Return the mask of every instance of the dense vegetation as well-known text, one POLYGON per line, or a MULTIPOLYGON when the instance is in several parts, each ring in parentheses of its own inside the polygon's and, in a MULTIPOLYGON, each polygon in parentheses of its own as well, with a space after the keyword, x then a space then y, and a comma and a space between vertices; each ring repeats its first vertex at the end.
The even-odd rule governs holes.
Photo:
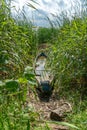
POLYGON ((31 117, 33 121, 33 115, 35 115, 33 111, 31 113, 31 111, 26 105, 25 107, 26 96, 29 86, 29 80, 31 80, 33 76, 34 75, 30 73, 30 70, 33 68, 25 67, 32 64, 32 53, 31 49, 33 44, 32 43, 33 39, 32 38, 33 35, 32 26, 29 22, 29 24, 24 21, 25 22, 18 21, 18 23, 11 17, 9 8, 8 7, 5 3, 6 2, 2 1, 0 7, 0 18, 1 16, 0 23, 0 129, 3 130, 9 129, 10 130, 14 129, 23 130, 27 129, 28 130, 30 120, 31 117), (27 113, 30 114, 29 119, 27 113))
POLYGON ((78 113, 77 114, 77 116, 75 114, 74 118, 75 119, 68 117, 73 120, 72 121, 72 122, 77 123, 81 128, 82 129, 86 129, 87 127, 87 125, 83 126, 82 124, 84 124, 87 120, 87 108, 86 110, 87 102, 87 96, 86 98, 87 92, 87 57, 86 59, 87 53, 87 18, 75 18, 67 24, 67 23, 60 28, 58 34, 57 40, 54 44, 52 48, 53 50, 50 55, 51 55, 51 57, 50 64, 52 68, 55 75, 56 80, 55 85, 55 89, 57 89, 58 90, 60 95, 66 97, 74 103, 75 112, 74 114, 78 113), (77 117, 79 116, 80 116, 82 117, 77 117), (82 112, 83 110, 83 114, 82 112), (80 114, 81 112, 81 115, 80 114), (85 118, 82 118, 83 117, 85 118))
POLYGON ((51 67, 55 76, 55 82, 54 86, 56 91, 63 97, 67 99, 73 103, 73 113, 69 114, 67 118, 68 122, 76 125, 82 130, 87 130, 87 107, 86 109, 87 103, 87 57, 87 19, 86 12, 81 16, 76 16, 70 20, 68 19, 62 22, 61 26, 56 27, 52 26, 51 28, 39 28, 36 32, 33 28, 33 25, 25 19, 23 21, 19 20, 19 21, 13 19, 11 15, 10 10, 6 4, 3 0, 0 4, 0 130, 30 130, 40 129, 47 130, 51 128, 46 127, 42 128, 38 128, 36 124, 37 124, 36 120, 38 119, 38 114, 31 107, 26 104, 27 98, 27 91, 34 91, 33 87, 35 83, 34 76, 32 69, 33 60, 37 51, 37 45, 44 43, 51 44, 51 46, 48 51, 49 51, 50 58, 48 63, 51 67))

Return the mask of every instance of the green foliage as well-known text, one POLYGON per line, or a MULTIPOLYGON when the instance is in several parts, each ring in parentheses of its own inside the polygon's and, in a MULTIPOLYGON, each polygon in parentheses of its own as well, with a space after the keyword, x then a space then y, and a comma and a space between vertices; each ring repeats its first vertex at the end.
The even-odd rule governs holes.
POLYGON ((52 55, 53 55, 51 60, 54 61, 51 64, 52 68, 54 72, 57 77, 57 81, 56 79, 57 84, 61 87, 65 86, 65 89, 67 89, 66 86, 67 86, 69 90, 69 87, 70 85, 70 89, 75 87, 76 86, 80 89, 86 89, 87 82, 86 84, 87 78, 87 62, 86 58, 87 54, 87 36, 86 38, 87 19, 84 19, 78 18, 74 20, 72 20, 70 24, 67 24, 60 28, 59 31, 58 35, 58 39, 53 47, 53 51, 52 55), (70 84, 72 85, 71 87, 70 84))
POLYGON ((23 130, 27 129, 28 130, 30 129, 30 123, 31 123, 35 122, 35 118, 38 118, 38 114, 32 110, 34 109, 28 105, 26 105, 27 91, 29 91, 29 87, 30 83, 28 81, 31 79, 32 75, 29 80, 28 80, 24 78, 20 78, 17 80, 7 80, 3 82, 0 82, 0 129, 7 129, 5 130, 10 129, 10 130, 12 129, 16 129, 20 130, 19 129, 23 130))
POLYGON ((20 20, 18 22, 14 20, 11 16, 10 10, 8 6, 4 1, 5 0, 2 0, 0 3, 0 48, 0 129, 3 130, 25 130, 25 129, 29 130, 30 128, 30 123, 34 122, 36 116, 38 119, 38 116, 35 111, 34 113, 32 108, 30 111, 30 107, 29 107, 26 105, 27 93, 29 91, 30 83, 29 83, 30 81, 33 85, 34 74, 29 73, 25 68, 26 74, 28 73, 27 77, 25 76, 24 69, 26 66, 30 64, 31 66, 32 57, 32 53, 31 51, 33 39, 32 38, 33 34, 32 27, 31 23, 24 22, 20 20))
POLYGON ((27 130, 30 130, 30 121, 28 120, 27 126, 27 130))
MULTIPOLYGON (((40 28, 36 31, 33 30, 32 23, 26 19, 24 13, 23 16, 24 20, 20 18, 15 20, 12 18, 9 6, 5 2, 4 0, 1 0, 0 5, 0 130, 37 130, 50 130, 47 123, 44 127, 35 125, 37 124, 36 119, 38 119, 38 115, 32 107, 28 106, 29 104, 26 105, 27 97, 27 93, 31 88, 34 92, 34 87, 36 84, 34 72, 32 67, 31 67, 34 55, 38 49, 37 44, 47 43, 51 42, 52 48, 48 48, 49 54, 49 63, 55 75, 55 88, 60 90, 61 95, 69 93, 68 94, 69 99, 74 102, 74 109, 72 114, 68 116, 68 120, 70 120, 70 124, 64 122, 62 123, 56 123, 59 124, 68 126, 73 129, 81 129, 86 130, 87 126, 87 112, 86 108, 87 104, 86 98, 87 90, 87 37, 87 19, 86 15, 81 17, 73 17, 70 22, 69 19, 63 15, 62 19, 59 23, 59 19, 55 22, 59 24, 59 28, 54 28, 54 27, 51 21, 49 21, 52 26, 51 28, 40 28), (80 101, 80 103, 77 102, 80 101)), ((34 9, 36 8, 28 3, 28 5, 33 7, 34 9)))
POLYGON ((31 62, 31 45, 33 32, 32 31, 32 27, 31 23, 26 24, 24 21, 24 25, 23 23, 22 25, 20 20, 17 24, 11 16, 10 13, 9 9, 5 3, 3 2, 4 3, 0 6, 3 8, 0 8, 0 18, 1 16, 0 25, 0 56, 0 62, 1 60, 0 67, 0 71, 1 71, 0 75, 0 79, 2 79, 2 75, 4 79, 7 78, 11 78, 15 77, 20 74, 23 70, 24 67, 31 62))
POLYGON ((32 80, 33 79, 35 75, 34 76, 33 68, 29 66, 28 66, 25 68, 24 75, 27 80, 31 79, 32 80))
POLYGON ((54 123, 55 124, 67 126, 72 129, 73 128, 79 130, 79 127, 76 126, 72 124, 65 122, 60 122, 52 121, 48 121, 48 123, 54 123))
POLYGON ((59 93, 60 97, 64 97, 66 96, 68 100, 70 100, 73 104, 73 112, 71 113, 69 119, 67 120, 71 122, 70 123, 74 124, 80 128, 82 130, 82 129, 85 130, 87 129, 87 126, 83 124, 85 124, 87 120, 87 115, 86 117, 87 111, 86 113, 87 99, 87 57, 87 17, 86 16, 82 17, 75 17, 71 20, 67 22, 66 21, 62 24, 58 30, 58 34, 56 42, 55 41, 53 45, 51 48, 50 56, 49 65, 53 71, 53 73, 55 76, 55 88, 59 93))
POLYGON ((57 29, 53 28, 44 28, 46 27, 42 28, 40 27, 37 32, 38 38, 38 43, 40 44, 47 43, 51 41, 51 44, 53 40, 55 40, 57 32, 57 29))
POLYGON ((7 92, 8 91, 13 91, 11 92, 17 91, 17 90, 19 87, 19 85, 17 81, 13 80, 7 80, 5 84, 7 92))
MULTIPOLYGON (((68 120, 71 120, 69 121, 77 125, 80 129, 81 130, 86 130, 87 128, 87 108, 85 111, 81 111, 77 114, 70 115, 68 118, 68 120)), ((73 128, 73 130, 74 130, 74 129, 73 128)))

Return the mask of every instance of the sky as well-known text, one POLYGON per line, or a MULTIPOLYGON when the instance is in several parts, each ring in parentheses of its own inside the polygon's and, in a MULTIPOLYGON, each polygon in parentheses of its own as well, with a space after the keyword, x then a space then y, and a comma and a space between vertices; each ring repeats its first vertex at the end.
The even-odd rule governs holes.
POLYGON ((20 15, 22 10, 24 7, 25 14, 26 12, 26 17, 32 19, 33 19, 33 20, 37 27, 38 25, 41 26, 46 26, 47 22, 45 19, 46 19, 46 16, 50 17, 50 19, 53 19, 52 15, 57 16, 55 15, 60 15, 63 10, 63 12, 67 11, 69 15, 71 13, 73 16, 74 12, 74 8, 76 8, 76 6, 79 2, 79 6, 81 4, 80 0, 35 0, 35 4, 34 2, 31 1, 33 0, 13 0, 11 4, 12 8, 12 12, 14 15, 18 15, 17 14, 18 11, 20 15), (27 5, 31 4, 35 6, 34 7, 39 11, 37 11, 33 8, 31 8, 27 5))

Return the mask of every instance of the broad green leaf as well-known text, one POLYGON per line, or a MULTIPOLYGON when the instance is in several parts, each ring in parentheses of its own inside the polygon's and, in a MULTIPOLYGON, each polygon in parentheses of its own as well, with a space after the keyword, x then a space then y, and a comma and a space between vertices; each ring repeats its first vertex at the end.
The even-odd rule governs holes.
POLYGON ((38 84, 34 81, 28 81, 30 85, 36 85, 38 84))
POLYGON ((24 75, 27 80, 31 80, 34 79, 34 74, 29 73, 31 74, 28 73, 24 73, 24 75))
POLYGON ((72 124, 65 122, 61 122, 51 121, 47 121, 47 123, 52 123, 60 125, 69 126, 67 127, 73 128, 78 130, 80 129, 76 126, 72 124))
POLYGON ((5 83, 6 88, 5 86, 5 88, 10 91, 17 91, 20 87, 19 83, 17 82, 19 81, 13 80, 7 80, 5 83))
POLYGON ((27 83, 29 81, 25 78, 19 78, 18 81, 20 83, 27 83))

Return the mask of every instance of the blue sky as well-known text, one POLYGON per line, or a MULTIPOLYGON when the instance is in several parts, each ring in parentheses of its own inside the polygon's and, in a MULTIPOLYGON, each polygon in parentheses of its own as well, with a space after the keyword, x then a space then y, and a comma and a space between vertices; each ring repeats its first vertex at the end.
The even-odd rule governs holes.
POLYGON ((47 15, 49 17, 51 18, 49 19, 53 19, 52 14, 56 16, 56 15, 60 15, 62 11, 68 11, 68 16, 71 12, 72 16, 74 13, 74 8, 76 8, 76 6, 78 3, 81 4, 80 0, 36 0, 34 1, 38 3, 34 3, 30 0, 13 0, 11 6, 14 6, 15 9, 12 9, 13 14, 17 15, 17 13, 18 11, 20 15, 23 8, 23 6, 26 14, 27 19, 28 18, 33 19, 34 23, 38 26, 38 25, 42 26, 46 26, 47 23, 45 19, 47 15), (28 4, 33 4, 38 10, 37 12, 36 10, 29 7, 28 4), (15 10, 16 8, 16 12, 15 10))

